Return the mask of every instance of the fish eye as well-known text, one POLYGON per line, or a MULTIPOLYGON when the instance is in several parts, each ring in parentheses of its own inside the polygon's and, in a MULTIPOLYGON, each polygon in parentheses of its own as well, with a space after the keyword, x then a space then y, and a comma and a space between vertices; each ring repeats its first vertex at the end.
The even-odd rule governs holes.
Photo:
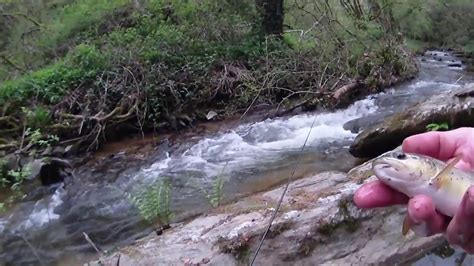
POLYGON ((407 158, 406 154, 404 153, 397 153, 396 156, 396 158, 402 160, 407 158))

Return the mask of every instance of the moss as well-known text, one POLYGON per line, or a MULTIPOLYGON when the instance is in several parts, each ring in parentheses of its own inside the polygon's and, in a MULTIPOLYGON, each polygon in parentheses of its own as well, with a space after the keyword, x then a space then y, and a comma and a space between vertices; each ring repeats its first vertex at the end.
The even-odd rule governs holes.
POLYGON ((453 256, 455 254, 455 250, 449 245, 450 244, 446 242, 441 245, 435 248, 428 253, 434 254, 439 257, 445 259, 443 258, 448 258, 453 256))
POLYGON ((228 239, 223 237, 220 237, 217 242, 220 251, 224 253, 230 254, 238 261, 243 262, 249 258, 250 252, 249 248, 250 248, 249 242, 251 240, 240 235, 232 239, 228 239))
POLYGON ((331 222, 325 223, 319 226, 317 230, 318 233, 324 236, 331 236, 334 232, 340 228, 342 228, 350 233, 356 232, 355 231, 360 228, 360 221, 351 216, 348 207, 351 202, 347 199, 341 199, 338 205, 339 207, 339 211, 343 217, 341 221, 335 222, 331 222))
POLYGON ((271 239, 274 238, 279 235, 283 232, 286 231, 291 228, 294 224, 295 223, 290 220, 288 221, 283 222, 276 224, 272 224, 272 226, 266 237, 267 239, 271 239))
MULTIPOLYGON (((311 254, 311 253, 315 248, 318 245, 324 243, 324 240, 321 239, 313 235, 306 235, 300 242, 298 248, 297 253, 296 251, 297 256, 301 256, 305 257, 311 254)), ((290 256, 283 259, 286 260, 294 260, 296 256, 290 256)))
POLYGON ((348 232, 352 233, 356 231, 360 226, 360 221, 351 216, 348 205, 352 202, 348 199, 341 199, 339 202, 338 206, 344 217, 344 219, 342 222, 343 226, 346 230, 348 232))

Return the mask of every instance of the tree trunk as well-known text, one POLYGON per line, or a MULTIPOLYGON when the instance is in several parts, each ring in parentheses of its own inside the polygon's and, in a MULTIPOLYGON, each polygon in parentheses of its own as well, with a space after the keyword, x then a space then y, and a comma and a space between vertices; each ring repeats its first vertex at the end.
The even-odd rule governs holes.
POLYGON ((284 10, 283 9, 283 0, 256 0, 256 4, 259 11, 261 15, 261 25, 263 30, 266 35, 281 35, 283 32, 284 10))

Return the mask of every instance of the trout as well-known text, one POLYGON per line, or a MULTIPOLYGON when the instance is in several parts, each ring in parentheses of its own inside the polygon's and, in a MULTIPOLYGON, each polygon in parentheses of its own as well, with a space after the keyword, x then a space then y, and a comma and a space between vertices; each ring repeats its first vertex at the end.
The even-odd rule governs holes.
MULTIPOLYGON (((454 167, 461 158, 456 158, 449 164, 434 158, 422 155, 394 151, 377 158, 372 163, 372 169, 376 177, 388 186, 410 197, 422 194, 429 196, 432 199, 436 209, 441 213, 449 217, 453 217, 465 193, 471 185, 474 185, 474 172, 468 172, 454 167)), ((403 236, 408 233, 410 227, 409 220, 405 217, 402 230, 403 236)))

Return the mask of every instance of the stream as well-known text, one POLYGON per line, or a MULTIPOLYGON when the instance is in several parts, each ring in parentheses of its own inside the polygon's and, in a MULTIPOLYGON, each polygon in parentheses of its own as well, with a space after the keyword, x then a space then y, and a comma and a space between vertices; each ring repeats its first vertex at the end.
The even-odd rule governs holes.
MULTIPOLYGON (((134 240, 152 233, 152 227, 144 222, 137 210, 127 199, 126 194, 134 195, 158 181, 165 179, 172 183, 171 206, 176 222, 207 211, 212 208, 201 189, 210 191, 217 178, 223 178, 223 195, 226 202, 274 187, 286 181, 297 165, 295 179, 331 170, 347 171, 358 163, 348 152, 349 146, 359 131, 387 117, 431 96, 459 88, 462 84, 472 82, 474 76, 463 71, 463 67, 448 65, 461 62, 445 52, 429 51, 420 59, 420 72, 417 78, 358 101, 345 109, 330 113, 308 113, 249 123, 212 133, 188 137, 175 144, 165 138, 159 140, 159 144, 137 149, 130 153, 119 147, 113 152, 95 159, 76 168, 71 179, 62 184, 38 188, 30 192, 26 200, 16 205, 12 210, 0 217, 0 264, 11 265, 43 264, 52 265, 79 265, 97 257, 92 245, 87 241, 84 232, 100 250, 112 250, 116 247, 129 244, 134 240), (308 136, 304 152, 300 149, 308 136)), ((124 141, 123 147, 130 148, 132 142, 124 141)))

